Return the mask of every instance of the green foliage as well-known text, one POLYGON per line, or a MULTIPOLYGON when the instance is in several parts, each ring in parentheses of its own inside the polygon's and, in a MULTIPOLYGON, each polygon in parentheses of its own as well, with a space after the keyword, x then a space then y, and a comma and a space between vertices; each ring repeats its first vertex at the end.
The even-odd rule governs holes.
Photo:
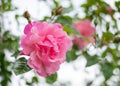
POLYGON ((17 9, 17 8, 12 5, 12 0, 1 0, 0 3, 1 4, 0 7, 0 11, 3 12, 11 11, 17 9))
POLYGON ((11 34, 10 33, 9 31, 5 31, 3 35, 1 42, 2 41, 1 43, 0 41, 0 50, 4 50, 6 48, 10 51, 16 51, 16 48, 17 50, 19 46, 18 41, 19 43, 19 37, 15 36, 11 34))
POLYGON ((64 27, 64 31, 65 31, 69 34, 73 34, 77 36, 78 37, 82 37, 77 30, 70 25, 65 25, 64 27))
POLYGON ((72 27, 72 18, 68 16, 59 16, 56 20, 55 22, 61 23, 64 27, 64 31, 65 31, 69 34, 73 34, 77 36, 78 37, 82 37, 76 29, 72 27))
POLYGON ((113 39, 113 34, 109 32, 103 32, 102 38, 102 42, 103 41, 107 43, 111 42, 113 39))
POLYGON ((107 63, 101 63, 100 66, 101 64, 101 69, 105 78, 105 80, 108 80, 113 74, 113 70, 114 68, 112 63, 105 62, 107 63))
POLYGON ((14 64, 13 71, 14 71, 16 75, 24 73, 30 71, 31 69, 27 64, 27 60, 23 57, 22 57, 17 60, 16 61, 14 64))
POLYGON ((98 63, 99 59, 98 61, 98 56, 94 55, 96 56, 90 56, 86 58, 87 60, 87 62, 86 67, 91 66, 98 63))
POLYGON ((32 78, 32 83, 38 83, 39 81, 37 77, 35 76, 33 77, 32 78))
POLYGON ((120 1, 116 1, 115 3, 115 7, 116 6, 118 11, 120 12, 120 1))
POLYGON ((35 84, 37 84, 39 81, 37 77, 35 76, 33 76, 31 82, 27 81, 26 82, 27 85, 32 86, 35 84))
POLYGON ((73 45, 71 50, 66 53, 66 61, 69 62, 76 60, 78 56, 76 53, 76 52, 78 49, 76 45, 73 45))
POLYGON ((0 82, 2 86, 8 86, 8 82, 10 82, 10 78, 9 78, 11 75, 11 70, 10 72, 7 68, 9 67, 10 63, 11 62, 6 61, 4 52, 0 51, 0 77, 4 78, 0 81, 0 82))
POLYGON ((57 80, 57 73, 56 73, 54 74, 53 74, 49 76, 48 76, 45 78, 47 83, 52 84, 57 80))
POLYGON ((99 61, 99 57, 97 55, 91 56, 86 52, 83 53, 83 54, 85 57, 87 61, 86 67, 88 67, 98 63, 99 61))
MULTIPOLYGON (((0 69, 1 67, 0 72, 0 77, 4 78, 0 81, 0 82, 2 86, 8 86, 8 82, 9 82, 12 80, 10 79, 12 74, 11 70, 13 70, 11 68, 12 62, 11 62, 5 58, 8 56, 4 55, 6 54, 5 51, 5 50, 9 50, 7 51, 14 53, 17 51, 18 51, 19 46, 18 41, 19 43, 19 37, 16 36, 10 33, 10 31, 5 31, 4 32, 3 27, 1 27, 2 29, 0 33, 0 69)), ((16 58, 18 56, 16 53, 16 58)))
POLYGON ((72 18, 69 16, 59 16, 56 20, 55 22, 61 23, 62 25, 66 24, 65 25, 67 24, 69 24, 67 25, 72 24, 72 18))
POLYGON ((59 5, 59 4, 57 0, 53 0, 55 7, 56 9, 59 5))

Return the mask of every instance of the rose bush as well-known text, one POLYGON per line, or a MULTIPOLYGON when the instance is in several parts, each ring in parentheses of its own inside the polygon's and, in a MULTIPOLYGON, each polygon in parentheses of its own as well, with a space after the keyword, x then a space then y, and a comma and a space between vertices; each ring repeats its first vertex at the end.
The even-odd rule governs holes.
POLYGON ((62 27, 61 24, 57 23, 53 24, 50 24, 46 22, 32 22, 28 24, 27 24, 24 30, 24 34, 21 38, 21 47, 24 49, 21 52, 21 54, 25 55, 30 56, 30 57, 27 62, 30 67, 36 70, 39 75, 44 76, 50 75, 54 73, 59 69, 60 65, 60 64, 64 62, 66 58, 66 52, 71 48, 72 42, 68 36, 67 36, 66 32, 64 32, 62 27))
POLYGON ((73 27, 82 35, 82 38, 79 38, 76 36, 73 37, 73 43, 77 45, 79 49, 83 49, 90 43, 94 43, 95 41, 94 37, 93 36, 95 33, 95 29, 91 24, 90 20, 85 20, 83 21, 81 20, 75 23, 73 23, 73 27))

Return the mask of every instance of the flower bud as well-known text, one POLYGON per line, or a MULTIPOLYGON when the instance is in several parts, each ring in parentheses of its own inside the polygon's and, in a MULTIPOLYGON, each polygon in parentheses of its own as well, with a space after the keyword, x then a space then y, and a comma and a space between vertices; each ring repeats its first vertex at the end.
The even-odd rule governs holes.
POLYGON ((30 15, 28 11, 25 11, 23 16, 27 19, 29 23, 31 22, 30 17, 30 15))
POLYGON ((60 15, 63 9, 62 5, 61 7, 60 5, 56 10, 56 15, 60 15))
POLYGON ((25 11, 24 14, 25 19, 26 18, 30 18, 30 15, 28 11, 25 11))

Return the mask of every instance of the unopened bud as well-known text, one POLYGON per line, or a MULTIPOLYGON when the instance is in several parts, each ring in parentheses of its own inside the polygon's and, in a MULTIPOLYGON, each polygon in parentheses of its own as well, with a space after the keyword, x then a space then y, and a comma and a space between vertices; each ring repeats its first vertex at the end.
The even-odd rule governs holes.
POLYGON ((24 14, 25 19, 26 18, 30 18, 30 15, 28 11, 25 11, 24 14))
POLYGON ((30 19, 30 15, 28 11, 25 11, 24 13, 24 17, 28 20, 29 24, 31 22, 30 19))
POLYGON ((56 9, 56 15, 60 15, 62 12, 63 8, 64 7, 60 6, 56 9))

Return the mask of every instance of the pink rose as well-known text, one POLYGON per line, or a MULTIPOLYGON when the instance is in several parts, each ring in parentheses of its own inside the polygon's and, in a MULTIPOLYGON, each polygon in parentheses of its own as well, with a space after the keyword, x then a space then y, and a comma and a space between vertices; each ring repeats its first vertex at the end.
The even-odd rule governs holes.
POLYGON ((90 20, 85 20, 83 21, 81 20, 73 24, 73 26, 83 37, 84 38, 79 38, 75 36, 73 38, 73 43, 77 45, 79 48, 79 49, 83 49, 84 48, 90 43, 94 43, 95 41, 94 37, 93 36, 95 33, 95 29, 91 24, 90 20))
POLYGON ((106 9, 108 13, 108 14, 112 16, 113 14, 113 8, 112 10, 111 6, 107 6, 106 9))
POLYGON ((27 25, 26 26, 24 30, 24 34, 21 38, 21 47, 24 49, 20 52, 25 55, 30 56, 30 57, 27 62, 30 67, 36 70, 39 75, 44 76, 50 75, 56 72, 59 68, 60 64, 64 62, 66 58, 66 54, 67 50, 69 50, 72 44, 72 42, 68 36, 67 36, 66 32, 64 32, 62 27, 61 24, 56 23, 54 24, 50 24, 46 22, 33 22, 27 25))

